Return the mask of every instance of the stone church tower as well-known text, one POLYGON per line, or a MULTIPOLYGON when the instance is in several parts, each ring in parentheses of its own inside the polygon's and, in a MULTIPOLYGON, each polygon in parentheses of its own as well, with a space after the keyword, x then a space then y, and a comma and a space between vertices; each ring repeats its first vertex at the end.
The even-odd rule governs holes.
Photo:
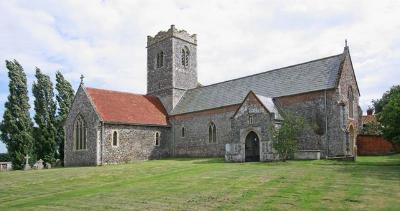
POLYGON ((177 30, 173 24, 168 31, 161 31, 154 36, 147 36, 147 95, 157 96, 162 102, 168 113, 172 111, 186 90, 195 88, 198 84, 197 75, 197 43, 196 34, 191 35, 183 30, 177 30))

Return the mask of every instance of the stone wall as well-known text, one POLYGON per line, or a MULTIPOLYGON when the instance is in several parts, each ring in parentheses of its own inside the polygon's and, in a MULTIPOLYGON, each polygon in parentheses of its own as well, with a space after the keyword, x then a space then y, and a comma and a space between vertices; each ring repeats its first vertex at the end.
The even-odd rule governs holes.
POLYGON ((104 137, 103 160, 103 164, 119 163, 137 160, 158 159, 167 157, 169 155, 170 127, 148 126, 106 124, 104 126, 104 137), (117 146, 112 146, 112 135, 115 131, 117 132, 118 142, 117 146), (155 135, 157 131, 160 135, 160 142, 159 146, 155 146, 155 135))
POLYGON ((64 156, 64 166, 77 166, 96 165, 100 164, 99 157, 99 148, 100 140, 97 135, 100 130, 100 125, 99 118, 95 111, 93 106, 86 93, 83 87, 80 86, 76 94, 75 99, 70 110, 68 117, 64 124, 65 135, 64 156), (78 115, 82 116, 85 122, 87 129, 87 149, 83 150, 77 150, 74 148, 73 129, 75 121, 78 115))
POLYGON ((171 117, 170 122, 172 126, 172 134, 171 149, 173 153, 173 156, 208 157, 223 157, 225 153, 225 144, 230 142, 231 138, 230 134, 231 128, 231 123, 230 119, 238 106, 231 106, 223 108, 187 114, 171 117), (209 126, 212 121, 216 127, 216 143, 209 143, 209 126), (182 128, 185 127, 185 136, 182 138, 182 128))
POLYGON ((329 150, 329 156, 334 156, 342 153, 343 149, 343 145, 335 143, 342 140, 340 138, 336 132, 339 126, 338 122, 339 120, 336 110, 337 105, 334 99, 335 94, 334 90, 329 90, 325 91, 319 91, 301 94, 297 95, 280 97, 276 99, 279 105, 285 110, 293 113, 304 118, 305 122, 305 128, 299 140, 299 150, 321 150, 321 156, 323 157, 327 156, 329 150))
POLYGON ((355 132, 353 140, 350 140, 350 154, 354 155, 356 148, 356 138, 360 131, 359 131, 362 113, 360 111, 359 102, 359 98, 360 94, 358 88, 351 60, 350 55, 347 47, 345 50, 345 59, 342 65, 342 70, 337 89, 336 90, 336 98, 337 102, 342 102, 344 105, 344 113, 342 113, 344 121, 343 123, 342 130, 337 132, 341 132, 344 146, 346 149, 346 135, 345 131, 349 132, 351 126, 355 132), (348 96, 349 91, 349 87, 351 87, 353 91, 354 101, 353 105, 349 105, 348 96), (349 106, 353 106, 353 119, 349 115, 349 106))

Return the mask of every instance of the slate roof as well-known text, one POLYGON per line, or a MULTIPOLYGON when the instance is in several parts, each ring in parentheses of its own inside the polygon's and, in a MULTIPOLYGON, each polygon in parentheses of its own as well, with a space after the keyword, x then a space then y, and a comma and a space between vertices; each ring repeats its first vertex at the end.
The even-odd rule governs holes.
POLYGON ((295 65, 294 65, 240 78, 210 85, 187 90, 184 95, 174 109, 170 114, 174 115, 210 109, 231 105, 240 104, 249 92, 252 91, 262 96, 273 98, 273 97, 286 96, 290 95, 334 88, 336 84, 344 54, 339 54, 332 56, 295 65))
POLYGON ((274 103, 272 98, 263 96, 256 94, 256 96, 266 109, 271 113, 275 114, 275 119, 282 120, 284 120, 283 119, 279 113, 279 112, 275 104, 274 103))
POLYGON ((113 123, 140 124, 138 125, 156 125, 167 126, 167 114, 162 104, 157 97, 129 93, 85 87, 86 91, 91 99, 97 111, 104 122, 113 123))

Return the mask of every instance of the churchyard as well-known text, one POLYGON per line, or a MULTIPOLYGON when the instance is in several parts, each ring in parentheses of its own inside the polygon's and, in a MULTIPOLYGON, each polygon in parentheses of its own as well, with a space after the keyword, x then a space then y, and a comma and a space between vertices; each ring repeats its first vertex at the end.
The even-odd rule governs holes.
POLYGON ((361 157, 355 162, 334 161, 330 160, 308 161, 233 163, 227 163, 220 159, 174 159, 143 161, 126 164, 95 167, 56 168, 39 170, 0 172, 0 210, 17 209, 38 210, 67 210, 74 209, 79 210, 128 209, 143 210, 147 209, 156 210, 193 210, 280 209, 285 210, 294 208, 298 210, 320 209, 337 210, 357 209, 362 210, 400 210, 400 154, 388 156, 361 157))

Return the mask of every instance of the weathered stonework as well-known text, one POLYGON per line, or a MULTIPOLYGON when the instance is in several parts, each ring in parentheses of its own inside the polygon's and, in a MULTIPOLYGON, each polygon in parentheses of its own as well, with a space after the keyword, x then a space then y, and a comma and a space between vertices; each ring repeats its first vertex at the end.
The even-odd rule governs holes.
POLYGON ((330 128, 335 128, 338 120, 332 113, 334 110, 333 106, 338 106, 331 100, 334 95, 333 89, 329 91, 321 91, 290 96, 280 97, 276 99, 279 105, 285 110, 293 113, 304 118, 305 122, 305 126, 304 131, 299 139, 299 150, 321 150, 321 154, 323 157, 328 155, 328 150, 330 155, 330 156, 337 155, 337 152, 341 152, 342 150, 341 146, 336 146, 335 143, 338 137, 334 133, 330 135, 329 132, 330 128))
POLYGON ((80 86, 77 92, 69 114, 64 125, 65 134, 64 157, 64 166, 96 165, 100 165, 99 154, 100 144, 100 140, 98 137, 98 131, 101 131, 100 124, 100 119, 96 112, 94 107, 85 91, 83 86, 80 86), (83 118, 87 128, 87 149, 83 150, 76 150, 74 147, 74 135, 73 135, 75 120, 80 114, 83 118))
POLYGON ((172 139, 171 143, 172 153, 173 156, 208 157, 222 157, 225 153, 225 144, 230 142, 231 138, 230 133, 231 124, 230 120, 235 110, 227 108, 229 109, 220 109, 219 111, 210 113, 204 112, 200 115, 185 115, 185 117, 177 117, 171 118, 170 122, 172 126, 172 139), (209 126, 211 122, 215 124, 216 128, 216 143, 209 143, 209 126), (182 138, 182 128, 185 127, 185 136, 182 138))
POLYGON ((196 35, 189 35, 185 30, 178 30, 172 25, 170 29, 166 32, 159 32, 154 38, 148 35, 147 50, 147 94, 159 97, 167 111, 170 112, 180 100, 186 90, 194 88, 198 85, 197 76, 197 54, 196 35), (182 65, 182 49, 187 49, 189 53, 189 61, 187 66, 182 65), (162 51, 164 56, 163 67, 156 67, 157 56, 162 51))
POLYGON ((169 140, 170 131, 169 127, 146 126, 128 125, 105 124, 104 129, 104 136, 103 163, 108 164, 126 162, 137 160, 158 159, 168 157, 169 153, 169 140), (112 134, 116 131, 118 135, 118 142, 117 146, 112 146, 112 134), (160 143, 157 147, 155 142, 156 133, 160 133, 160 143))
POLYGON ((341 134, 345 150, 344 154, 356 156, 356 138, 358 133, 359 135, 361 125, 359 125, 361 121, 362 112, 359 106, 359 98, 360 94, 358 88, 352 64, 348 47, 345 47, 345 59, 343 65, 342 71, 340 75, 339 82, 336 91, 336 101, 344 103, 344 114, 342 114, 344 121, 340 126, 335 128, 342 128, 339 130, 337 130, 338 134, 341 134), (346 136, 350 137, 345 133, 350 133, 351 127, 354 130, 353 139, 349 141, 349 146, 350 150, 349 153, 346 149, 346 136), (348 97, 350 86, 353 92, 354 100, 352 105, 349 104, 348 97), (349 112, 349 106, 353 106, 353 117, 350 117, 349 112))
POLYGON ((247 136, 251 131, 257 134, 259 141, 259 161, 265 161, 278 159, 276 153, 273 149, 272 145, 271 132, 271 127, 275 127, 276 121, 273 116, 256 98, 253 94, 250 94, 243 103, 232 118, 231 121, 231 135, 232 137, 230 145, 226 147, 231 149, 225 156, 226 161, 244 162, 246 157, 245 152, 246 147, 245 142, 247 136))

